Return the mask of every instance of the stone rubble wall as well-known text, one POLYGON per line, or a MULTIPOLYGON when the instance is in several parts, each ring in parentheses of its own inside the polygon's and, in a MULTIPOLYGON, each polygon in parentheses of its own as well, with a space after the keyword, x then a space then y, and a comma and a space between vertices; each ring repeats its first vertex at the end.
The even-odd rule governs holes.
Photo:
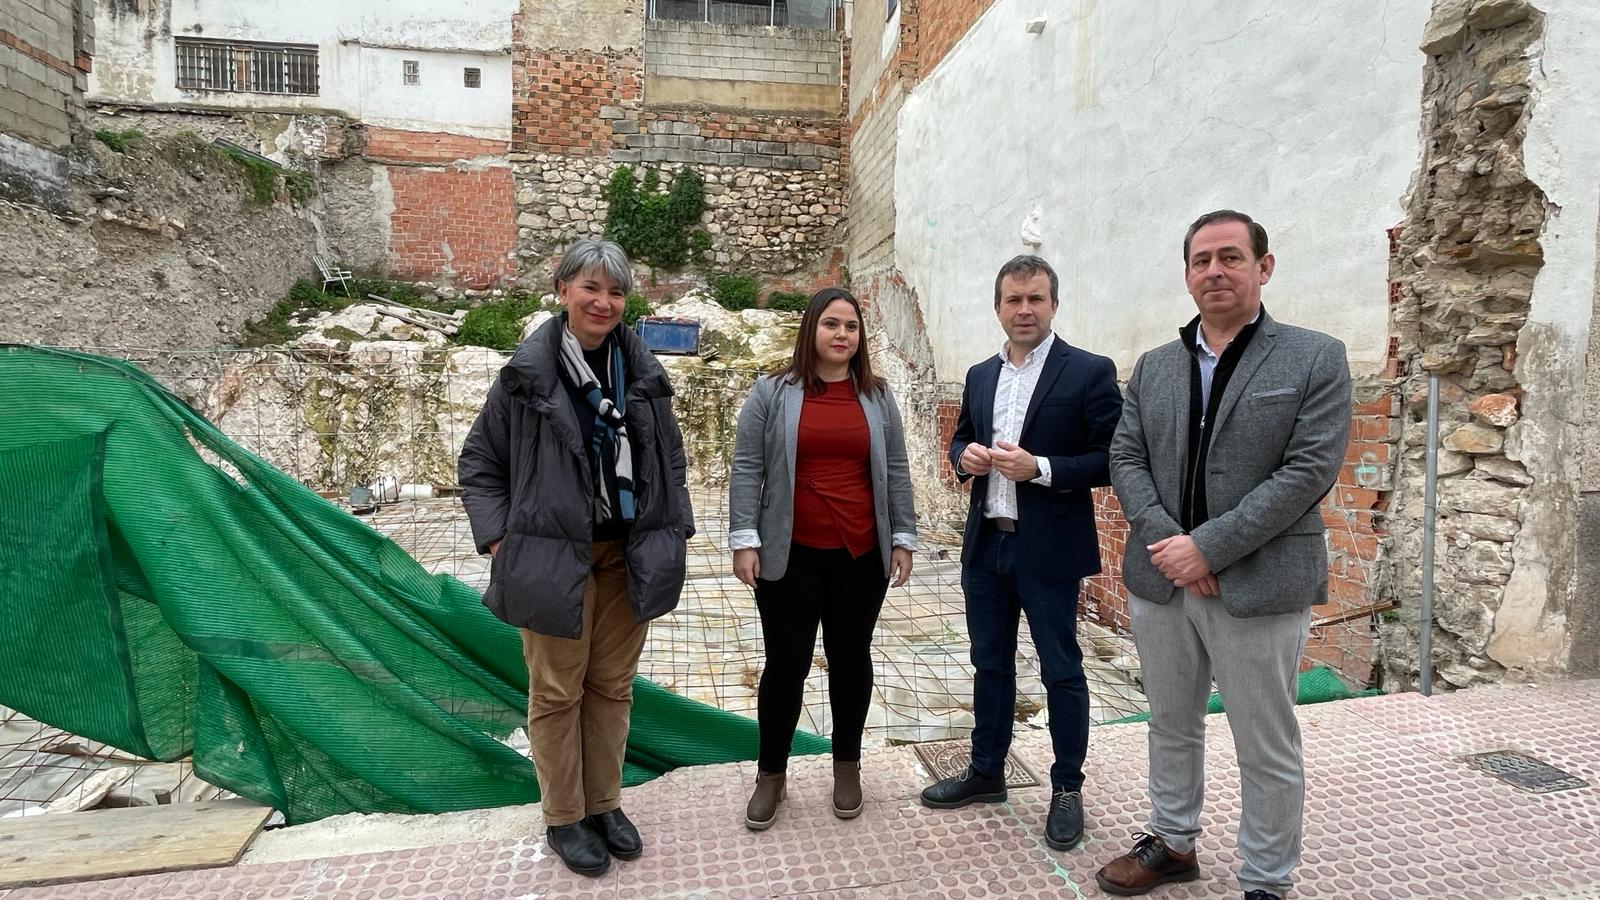
POLYGON ((1455 688, 1500 679, 1531 661, 1496 651, 1497 619, 1518 566, 1518 543, 1551 539, 1525 529, 1534 476, 1525 463, 1532 435, 1521 409, 1525 391, 1517 350, 1527 324, 1534 284, 1543 264, 1541 240, 1551 206, 1524 169, 1524 144, 1534 108, 1531 82, 1546 17, 1523 0, 1438 0, 1420 47, 1428 54, 1423 101, 1424 156, 1397 239, 1391 333, 1405 415, 1389 527, 1400 617, 1384 627, 1384 667, 1392 685, 1401 689, 1418 679, 1416 600, 1420 595, 1426 414, 1429 375, 1439 376, 1440 435, 1433 664, 1439 681, 1455 688))

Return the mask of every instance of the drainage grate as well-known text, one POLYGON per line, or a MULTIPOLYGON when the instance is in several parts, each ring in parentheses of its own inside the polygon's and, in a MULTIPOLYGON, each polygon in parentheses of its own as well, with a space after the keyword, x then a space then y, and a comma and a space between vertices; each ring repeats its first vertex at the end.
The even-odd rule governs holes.
MULTIPOLYGON (((915 752, 935 781, 961 775, 970 763, 970 741, 954 740, 920 743, 915 746, 915 752)), ((1039 786, 1041 782, 1014 753, 1008 753, 1005 762, 1005 780, 1007 788, 1023 788, 1039 786)))
POLYGON ((1469 765, 1511 785, 1519 790, 1530 793, 1548 793, 1588 787, 1588 782, 1579 777, 1524 754, 1511 751, 1499 751, 1468 756, 1465 760, 1469 765))

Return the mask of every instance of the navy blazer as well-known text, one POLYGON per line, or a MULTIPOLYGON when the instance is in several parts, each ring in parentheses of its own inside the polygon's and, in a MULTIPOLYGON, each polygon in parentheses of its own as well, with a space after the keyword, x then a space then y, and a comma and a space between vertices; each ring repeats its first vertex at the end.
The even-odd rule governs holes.
MULTIPOLYGON (((1035 576, 1069 583, 1101 571, 1099 550, 1091 488, 1110 485, 1109 448, 1123 405, 1113 360, 1068 345, 1058 336, 1052 345, 1028 407, 1018 445, 1034 455, 1048 458, 1052 476, 1050 488, 1028 481, 1017 483, 1019 562, 1036 566, 1035 576)), ((997 354, 971 367, 966 376, 960 414, 948 454, 953 467, 969 443, 992 444, 994 404, 1001 364, 997 354)), ((960 475, 963 481, 974 477, 964 543, 968 553, 975 547, 987 497, 989 476, 960 475)))

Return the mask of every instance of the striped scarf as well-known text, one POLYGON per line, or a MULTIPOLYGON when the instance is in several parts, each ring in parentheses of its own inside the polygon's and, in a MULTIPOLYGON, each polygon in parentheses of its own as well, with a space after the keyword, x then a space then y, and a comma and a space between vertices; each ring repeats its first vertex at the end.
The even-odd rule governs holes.
POLYGON ((613 519, 613 511, 602 467, 604 441, 611 444, 621 519, 631 522, 635 517, 632 455, 620 402, 623 395, 624 367, 620 343, 613 341, 609 355, 615 399, 606 397, 600 387, 598 379, 586 361, 581 347, 570 330, 562 326, 560 361, 566 376, 579 390, 595 413, 595 427, 590 452, 595 523, 603 523, 613 519))

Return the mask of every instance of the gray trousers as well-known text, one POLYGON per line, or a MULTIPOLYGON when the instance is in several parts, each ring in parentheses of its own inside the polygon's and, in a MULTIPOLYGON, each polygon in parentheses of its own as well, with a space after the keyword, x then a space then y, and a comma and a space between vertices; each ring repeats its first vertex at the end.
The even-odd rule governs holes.
POLYGON ((1148 830, 1179 852, 1189 852, 1195 845, 1204 798, 1206 705, 1213 678, 1221 694, 1236 747, 1242 786, 1242 812, 1238 835, 1242 891, 1263 890, 1286 896, 1301 850, 1304 779, 1301 737, 1294 711, 1299 660, 1308 638, 1310 611, 1240 619, 1229 615, 1219 600, 1175 590, 1172 602, 1163 605, 1130 595, 1130 619, 1141 665, 1142 685, 1152 708, 1149 729, 1149 789, 1152 811, 1148 830))

